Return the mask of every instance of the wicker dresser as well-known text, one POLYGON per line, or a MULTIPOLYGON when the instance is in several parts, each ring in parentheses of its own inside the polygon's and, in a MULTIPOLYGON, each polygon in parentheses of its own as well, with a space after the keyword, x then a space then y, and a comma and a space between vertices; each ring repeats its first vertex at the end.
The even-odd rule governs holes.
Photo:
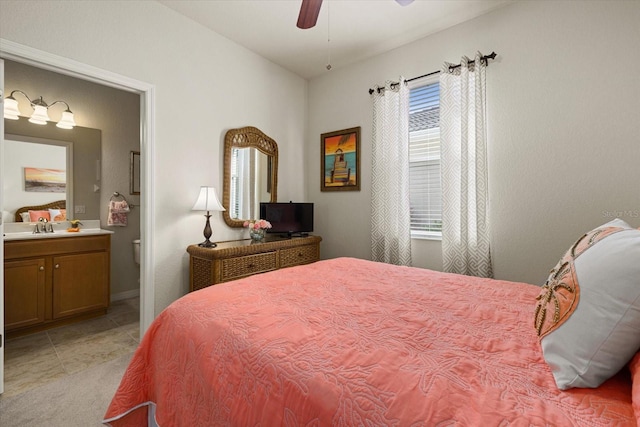
POLYGON ((306 237, 296 237, 288 239, 267 237, 263 242, 254 242, 249 239, 223 242, 218 242, 216 248, 204 248, 197 245, 191 245, 186 249, 190 256, 190 292, 216 284, 229 281, 256 274, 297 265, 307 264, 319 260, 321 236, 308 236, 306 237))

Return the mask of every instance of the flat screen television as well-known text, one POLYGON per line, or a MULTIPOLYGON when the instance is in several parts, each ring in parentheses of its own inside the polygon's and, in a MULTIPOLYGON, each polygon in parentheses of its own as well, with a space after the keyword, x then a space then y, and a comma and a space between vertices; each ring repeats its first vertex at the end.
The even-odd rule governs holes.
POLYGON ((260 218, 269 221, 273 227, 267 230, 268 233, 279 233, 289 237, 294 236, 304 236, 313 231, 314 219, 314 207, 313 203, 307 202, 271 203, 262 202, 260 205, 260 218))

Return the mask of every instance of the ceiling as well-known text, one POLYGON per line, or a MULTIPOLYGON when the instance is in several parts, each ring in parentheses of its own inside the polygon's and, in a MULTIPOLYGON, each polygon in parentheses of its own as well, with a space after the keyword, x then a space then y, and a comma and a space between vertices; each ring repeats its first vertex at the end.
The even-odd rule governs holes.
POLYGON ((162 4, 308 80, 327 72, 327 63, 334 69, 374 56, 478 16, 509 3, 514 0, 416 0, 408 6, 402 7, 393 0, 324 0, 316 26, 305 31, 296 27, 301 0, 157 0, 162 4))

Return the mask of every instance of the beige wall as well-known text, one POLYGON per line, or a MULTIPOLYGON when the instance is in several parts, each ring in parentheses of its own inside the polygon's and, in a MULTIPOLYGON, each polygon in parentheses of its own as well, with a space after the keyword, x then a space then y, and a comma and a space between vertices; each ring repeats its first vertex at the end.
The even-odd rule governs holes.
MULTIPOLYGON (((41 96, 48 103, 62 99, 70 105, 77 127, 72 130, 58 129, 52 122, 45 126, 34 125, 22 120, 18 122, 5 120, 6 132, 32 135, 36 137, 74 141, 74 205, 85 205, 85 215, 69 212, 70 218, 89 219, 100 219, 102 228, 114 230, 111 240, 111 295, 135 293, 139 288, 139 267, 134 263, 132 241, 140 237, 140 208, 134 208, 128 216, 128 227, 107 227, 108 202, 114 191, 124 194, 130 204, 139 205, 139 196, 129 195, 129 151, 140 151, 140 99, 139 95, 11 61, 5 61, 5 89, 7 93, 18 88, 33 98, 41 96), (88 137, 95 138, 96 133, 101 150, 96 156, 93 149, 87 154, 88 137), (96 158, 101 160, 100 181, 96 180, 96 158), (94 184, 101 188, 98 193, 94 193, 94 184), (76 179, 84 176, 91 179, 76 179), (87 168, 83 174, 82 167, 87 168)), ((23 116, 31 111, 27 101, 22 96, 16 95, 23 116)), ((64 108, 57 106, 51 109, 50 115, 53 120, 58 120, 64 108)))
MULTIPOLYGON (((316 202, 316 232, 323 236, 323 257, 350 256, 370 259, 371 105, 368 89, 387 80, 397 80, 400 75, 409 78, 439 69, 444 61, 457 62, 462 55, 473 56, 478 49, 486 54, 496 50, 499 56, 489 67, 487 73, 490 203, 494 268, 497 278, 541 284, 564 251, 586 231, 607 221, 618 210, 623 220, 640 227, 640 137, 637 130, 640 112, 640 58, 637 48, 640 37, 640 1, 521 1, 367 61, 342 69, 335 69, 309 83, 309 126, 307 142, 310 155, 306 161, 308 199, 316 202), (321 133, 355 126, 362 126, 362 192, 323 193, 319 191, 319 139, 321 133)), ((437 269, 443 268, 439 241, 415 240, 412 245, 414 265, 437 269)))
MULTIPOLYGON (((306 185, 304 170, 305 148, 304 143, 307 96, 307 85, 305 80, 153 1, 66 1, 46 2, 1 1, 0 6, 0 37, 18 43, 155 85, 154 205, 149 207, 153 220, 155 303, 156 314, 188 291, 188 265, 187 246, 203 240, 204 216, 190 210, 202 185, 214 185, 221 197, 223 140, 226 129, 251 125, 257 127, 278 142, 280 159, 278 193, 281 200, 303 199, 306 185)), ((212 215, 213 240, 228 240, 244 236, 246 231, 228 228, 220 215, 212 215)))

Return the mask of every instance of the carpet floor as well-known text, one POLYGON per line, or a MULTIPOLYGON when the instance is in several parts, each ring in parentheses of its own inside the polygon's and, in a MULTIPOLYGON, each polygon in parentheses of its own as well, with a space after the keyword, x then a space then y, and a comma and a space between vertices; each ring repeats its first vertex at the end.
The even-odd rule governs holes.
POLYGON ((81 427, 102 426, 101 420, 119 384, 125 370, 132 356, 131 352, 105 363, 63 378, 42 386, 8 398, 0 398, 0 427, 81 427))

